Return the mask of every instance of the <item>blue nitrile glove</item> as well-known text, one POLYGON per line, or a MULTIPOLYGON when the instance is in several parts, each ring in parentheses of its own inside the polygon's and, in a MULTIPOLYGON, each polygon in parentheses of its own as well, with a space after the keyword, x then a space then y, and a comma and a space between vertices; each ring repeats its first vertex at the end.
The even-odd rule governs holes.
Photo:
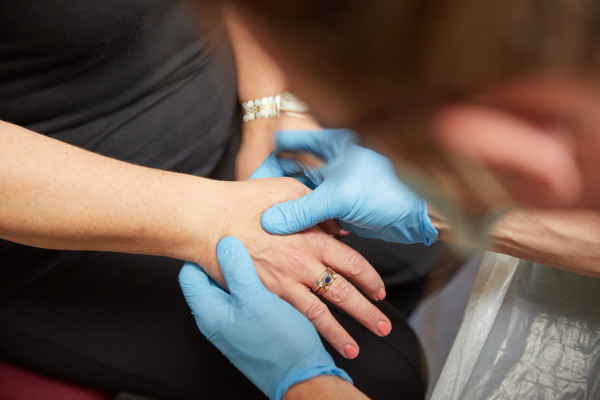
POLYGON ((275 177, 277 173, 298 178, 314 190, 301 198, 276 205, 266 210, 262 216, 262 226, 267 232, 280 235, 296 233, 330 219, 336 219, 342 228, 363 237, 380 239, 391 242, 432 244, 437 238, 437 232, 429 220, 426 202, 407 187, 397 178, 391 161, 378 153, 357 145, 355 134, 346 130, 325 130, 321 131, 281 131, 276 134, 277 150, 286 152, 305 151, 315 155, 325 161, 325 165, 319 168, 307 168, 295 161, 287 159, 278 160, 271 157, 255 172, 265 176, 270 172, 275 177))
POLYGON ((225 237, 218 243, 217 254, 221 269, 230 291, 226 292, 207 276, 197 264, 187 262, 179 274, 179 283, 201 332, 248 378, 271 399, 280 399, 292 385, 320 375, 335 375, 352 382, 346 372, 336 367, 331 357, 325 350, 315 329, 308 319, 286 302, 267 290, 260 281, 251 258, 242 243, 234 237, 225 237))

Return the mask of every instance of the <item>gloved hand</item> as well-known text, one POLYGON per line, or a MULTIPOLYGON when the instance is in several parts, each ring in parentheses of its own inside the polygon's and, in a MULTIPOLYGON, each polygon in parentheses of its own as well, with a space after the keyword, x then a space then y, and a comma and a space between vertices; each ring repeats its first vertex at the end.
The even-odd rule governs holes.
POLYGON ((380 239, 391 242, 432 244, 437 238, 437 233, 428 216, 426 202, 405 186, 397 177, 390 160, 375 152, 357 145, 355 134, 346 130, 326 130, 308 132, 286 131, 277 132, 277 150, 286 152, 305 151, 317 156, 326 162, 321 168, 310 169, 293 160, 268 158, 256 173, 269 173, 295 177, 315 190, 301 198, 276 205, 263 212, 261 221, 263 228, 270 233, 284 235, 299 232, 326 220, 335 218, 343 229, 363 237, 380 239))
POLYGON ((249 254, 241 242, 233 237, 225 237, 218 243, 217 256, 230 293, 226 292, 207 276, 197 264, 187 262, 179 274, 180 285, 201 332, 246 376, 271 399, 281 399, 290 386, 319 375, 335 375, 352 382, 351 378, 342 370, 336 367, 330 355, 326 352, 314 327, 299 311, 267 290, 259 279, 249 254))

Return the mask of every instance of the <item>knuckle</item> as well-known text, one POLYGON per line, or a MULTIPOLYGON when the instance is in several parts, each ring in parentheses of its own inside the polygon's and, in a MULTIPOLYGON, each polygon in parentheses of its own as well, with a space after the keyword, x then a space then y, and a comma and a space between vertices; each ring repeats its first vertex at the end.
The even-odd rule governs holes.
POLYGON ((304 238, 308 241, 313 245, 321 247, 323 246, 322 242, 324 238, 323 234, 320 230, 314 229, 309 229, 302 232, 304 238))
POLYGON ((348 272, 349 276, 355 277, 359 276, 365 272, 365 261, 363 257, 357 252, 353 252, 349 259, 348 272))
POLYGON ((279 248, 280 253, 279 260, 281 267, 279 267, 288 274, 295 275, 294 272, 305 269, 309 260, 309 255, 307 252, 292 244, 289 245, 280 249, 279 248))
POLYGON ((339 280, 332 284, 332 285, 327 293, 327 298, 332 302, 338 305, 345 302, 351 298, 353 292, 353 288, 350 283, 344 280, 339 280))
POLYGON ((267 290, 275 295, 280 298, 284 298, 285 294, 286 294, 286 290, 282 284, 278 284, 278 282, 274 282, 269 280, 269 281, 264 284, 264 285, 267 290))
POLYGON ((377 322, 382 319, 382 314, 380 310, 371 304, 365 311, 364 313, 364 317, 365 321, 370 321, 377 322))
POLYGON ((324 316, 327 312, 327 307, 324 303, 320 302, 315 302, 309 306, 306 310, 305 312, 305 316, 312 322, 318 318, 324 316))
POLYGON ((335 347, 340 346, 352 340, 349 336, 342 328, 342 332, 334 326, 328 326, 330 327, 320 329, 319 333, 332 345, 335 347))

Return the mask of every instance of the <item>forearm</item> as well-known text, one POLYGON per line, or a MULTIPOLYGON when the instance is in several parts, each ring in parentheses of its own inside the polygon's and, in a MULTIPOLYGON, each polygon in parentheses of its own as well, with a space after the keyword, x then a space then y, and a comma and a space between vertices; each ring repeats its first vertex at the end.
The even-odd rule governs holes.
POLYGON ((515 256, 547 265, 585 275, 600 277, 600 212, 585 210, 512 210, 491 230, 491 247, 495 251, 515 256))
MULTIPOLYGON (((242 21, 232 8, 226 7, 223 14, 236 64, 238 87, 238 95, 241 102, 283 93, 287 88, 287 80, 284 73, 276 63, 247 29, 242 21)), ((319 129, 319 125, 311 117, 299 118, 280 116, 279 118, 259 119, 242 124, 242 141, 236 162, 236 179, 241 180, 248 179, 252 173, 275 148, 273 133, 278 130, 290 129, 305 130, 319 129)))
POLYGON ((220 183, 192 176, 145 168, 101 156, 9 124, 0 122, 0 236, 5 239, 33 246, 58 249, 97 250, 161 255, 200 261, 197 256, 203 253, 202 243, 206 243, 211 230, 205 215, 210 215, 211 203, 220 191, 220 183))
MULTIPOLYGON (((286 80, 284 74, 247 29, 239 17, 231 7, 225 7, 223 15, 236 64, 238 87, 238 95, 240 102, 246 101, 282 93, 286 88, 286 80)), ((236 163, 236 180, 246 180, 261 163, 274 149, 273 132, 278 129, 278 121, 274 119, 259 119, 242 125, 242 140, 236 163)))
POLYGON ((353 385, 349 382, 336 376, 326 375, 322 375, 299 383, 289 388, 283 398, 285 400, 324 400, 337 399, 360 400, 369 398, 361 392, 353 385))
MULTIPOLYGON (((585 210, 553 210, 515 209, 507 213, 502 219, 497 222, 490 232, 490 249, 502 253, 585 275, 600 276, 600 212, 585 210)), ((430 210, 430 217, 434 226, 439 232, 439 240, 452 242, 452 227, 434 210, 430 210)))

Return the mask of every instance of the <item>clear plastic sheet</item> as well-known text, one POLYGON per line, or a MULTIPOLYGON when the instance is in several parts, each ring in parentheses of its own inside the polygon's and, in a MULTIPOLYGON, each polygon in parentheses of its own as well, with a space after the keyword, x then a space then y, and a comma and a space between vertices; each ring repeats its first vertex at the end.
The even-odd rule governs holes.
POLYGON ((431 399, 600 399, 600 279, 583 276, 493 253, 485 253, 461 327, 431 399))

